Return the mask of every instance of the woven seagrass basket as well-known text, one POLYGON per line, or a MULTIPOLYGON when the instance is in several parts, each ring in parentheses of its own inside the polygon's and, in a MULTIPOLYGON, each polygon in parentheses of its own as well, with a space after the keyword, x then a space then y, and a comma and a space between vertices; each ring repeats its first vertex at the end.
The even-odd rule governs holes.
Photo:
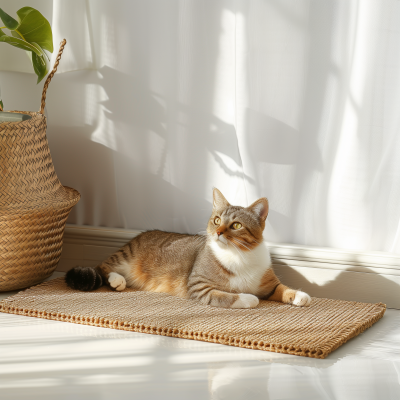
POLYGON ((55 172, 46 135, 46 119, 44 111, 47 88, 57 69, 66 41, 63 39, 53 70, 49 75, 44 85, 40 112, 15 111, 0 113, 0 292, 24 288, 42 281, 51 275, 55 269, 61 256, 65 223, 71 208, 80 200, 80 195, 76 190, 62 186, 55 172))

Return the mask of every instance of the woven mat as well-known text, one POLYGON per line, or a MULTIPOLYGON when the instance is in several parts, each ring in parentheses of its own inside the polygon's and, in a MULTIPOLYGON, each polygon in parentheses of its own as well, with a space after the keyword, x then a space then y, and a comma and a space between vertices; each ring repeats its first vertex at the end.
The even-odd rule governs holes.
POLYGON ((63 278, 58 278, 23 291, 0 302, 0 311, 8 313, 109 328, 211 342, 240 347, 298 355, 322 359, 347 341, 370 327, 384 315, 386 307, 383 303, 374 304, 314 298, 310 307, 297 307, 270 301, 261 301, 256 309, 225 309, 201 305, 197 301, 185 300, 167 294, 128 290, 116 292, 104 286, 93 292, 78 292, 67 287, 63 278))

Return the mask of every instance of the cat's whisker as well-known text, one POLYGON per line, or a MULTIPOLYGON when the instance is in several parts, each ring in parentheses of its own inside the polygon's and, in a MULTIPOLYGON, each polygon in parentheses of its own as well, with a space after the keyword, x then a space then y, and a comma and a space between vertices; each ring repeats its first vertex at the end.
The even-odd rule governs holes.
POLYGON ((249 250, 251 250, 251 248, 250 248, 244 244, 244 242, 240 240, 233 238, 231 239, 236 243, 237 243, 242 246, 249 250))
POLYGON ((242 253, 243 253, 233 242, 229 241, 227 242, 230 243, 234 248, 235 249, 236 249, 243 262, 245 262, 245 259, 242 253))
POLYGON ((239 256, 242 260, 243 262, 245 261, 242 255, 241 254, 240 249, 236 248, 238 247, 236 246, 231 242, 227 242, 232 245, 234 249, 238 252, 239 256))
POLYGON ((237 243, 244 245, 242 246, 249 248, 246 246, 248 243, 244 241, 237 238, 232 237, 232 241, 233 240, 237 243))
MULTIPOLYGON (((263 243, 253 238, 251 239, 258 244, 259 244, 263 243)), ((243 241, 243 240, 236 238, 238 240, 244 243, 248 243, 247 244, 249 243, 243 241)))

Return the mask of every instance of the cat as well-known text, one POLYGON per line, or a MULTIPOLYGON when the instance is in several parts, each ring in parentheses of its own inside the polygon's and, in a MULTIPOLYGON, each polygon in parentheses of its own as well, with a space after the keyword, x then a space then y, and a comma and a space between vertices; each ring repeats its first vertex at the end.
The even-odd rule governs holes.
POLYGON ((266 299, 299 306, 309 306, 311 302, 310 296, 302 291, 291 289, 281 283, 274 273, 268 248, 263 239, 263 232, 269 208, 268 200, 262 197, 248 207, 232 206, 216 187, 213 191, 213 211, 208 223, 206 234, 202 235, 171 233, 155 230, 142 233, 133 239, 123 247, 95 268, 85 267, 76 267, 67 272, 65 279, 67 284, 73 289, 85 291, 94 290, 105 284, 118 291, 122 291, 127 287, 147 291, 162 292, 188 299, 194 299, 206 305, 228 308, 255 308, 259 303, 259 299, 266 299))

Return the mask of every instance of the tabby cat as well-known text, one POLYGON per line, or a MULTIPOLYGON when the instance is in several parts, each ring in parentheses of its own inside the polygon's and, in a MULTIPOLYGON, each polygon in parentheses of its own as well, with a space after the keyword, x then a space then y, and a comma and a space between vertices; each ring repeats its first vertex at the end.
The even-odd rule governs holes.
POLYGON ((140 234, 95 268, 85 267, 76 267, 67 272, 65 280, 71 288, 84 291, 94 290, 105 283, 117 291, 122 291, 127 287, 148 291, 168 293, 182 298, 195 299, 206 305, 229 308, 252 308, 257 306, 261 298, 301 306, 308 306, 311 302, 310 296, 304 292, 291 289, 282 284, 273 272, 269 250, 262 236, 269 207, 267 198, 261 198, 248 207, 232 206, 217 188, 213 190, 213 208, 206 235, 195 235, 171 233, 160 231, 148 231, 140 234))

